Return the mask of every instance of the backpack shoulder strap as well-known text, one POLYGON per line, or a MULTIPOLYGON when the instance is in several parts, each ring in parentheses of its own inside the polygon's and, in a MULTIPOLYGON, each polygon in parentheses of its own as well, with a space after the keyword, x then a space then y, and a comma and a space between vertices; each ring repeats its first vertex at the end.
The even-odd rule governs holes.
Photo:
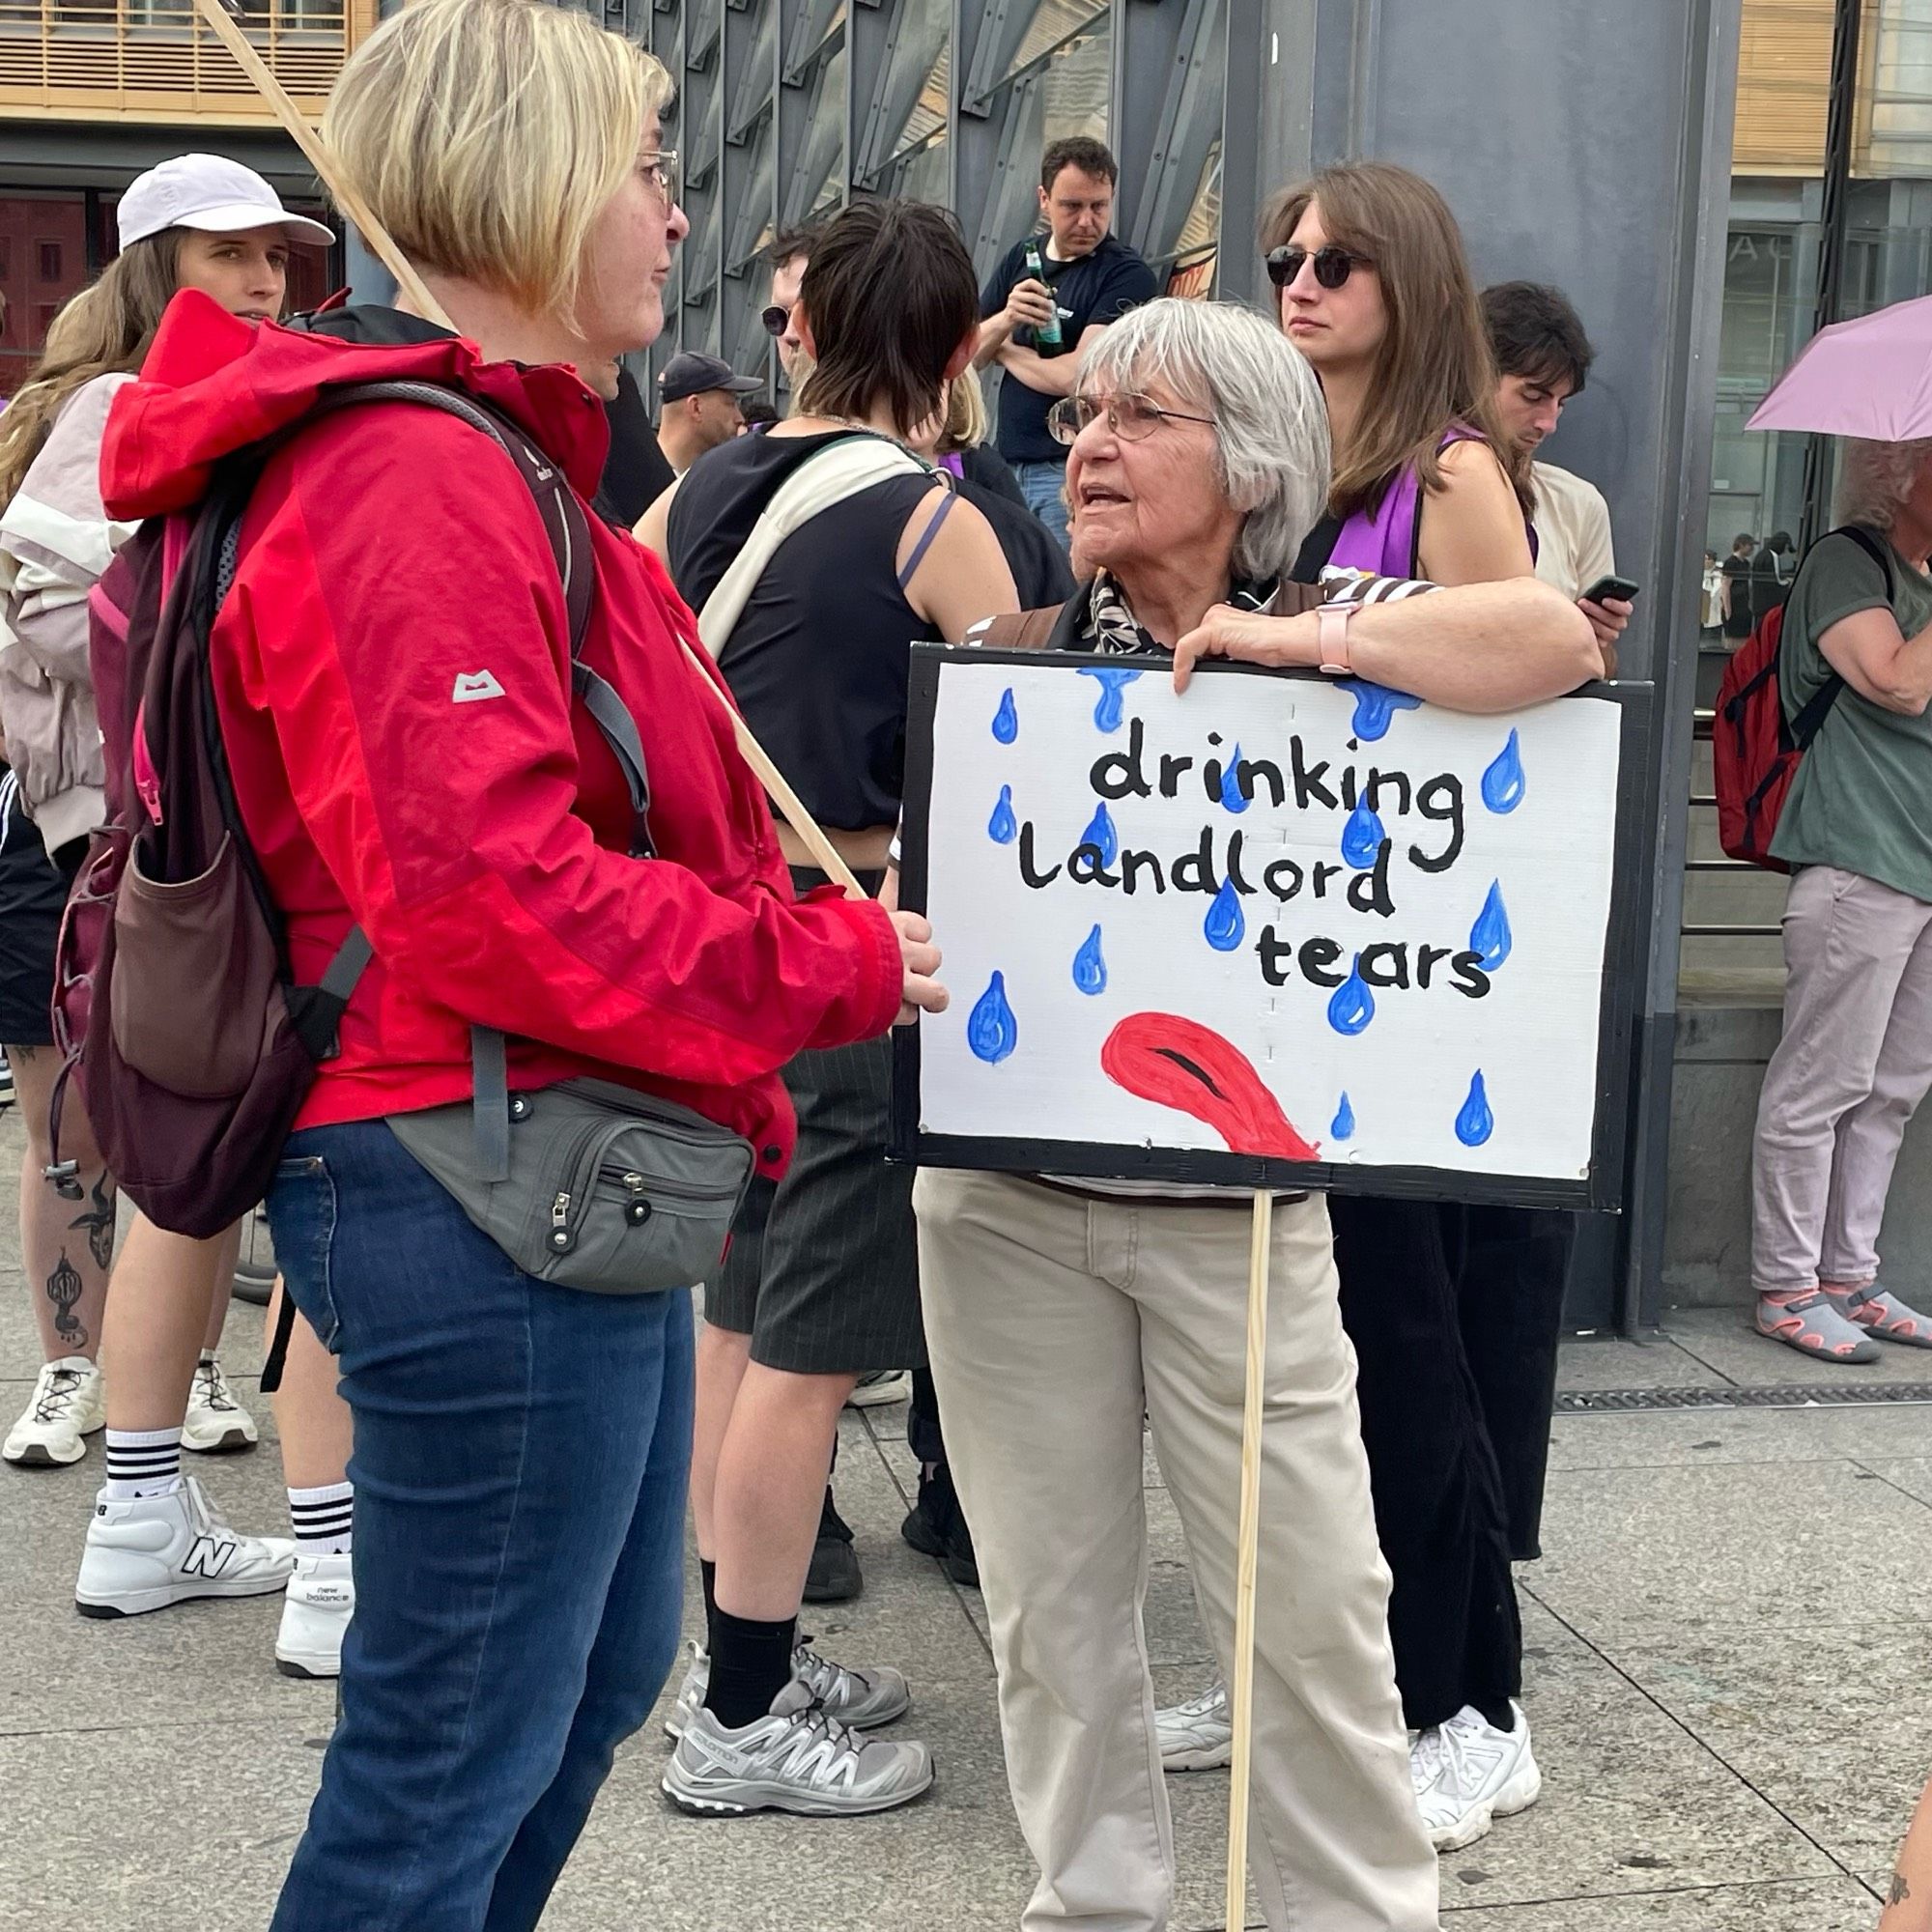
MULTIPOLYGON (((1824 683, 1800 711, 1789 726, 1793 743, 1800 752, 1804 752, 1817 737, 1845 687, 1846 679, 1833 668, 1824 683)), ((1888 601, 1895 594, 1895 582, 1888 545, 1875 531, 1861 525, 1848 524, 1830 533, 1846 537, 1856 543, 1882 569, 1888 601)), ((1780 634, 1779 661, 1782 656, 1782 638, 1780 634)))
POLYGON ((969 628, 963 642, 973 645, 1010 650, 1046 648, 1065 607, 1065 603, 988 618, 969 628))
POLYGON ((710 594, 697 617, 700 640, 715 661, 720 657, 747 603, 781 543, 814 517, 868 488, 898 475, 930 473, 930 467, 896 442, 868 431, 855 431, 816 451, 798 466, 777 489, 741 550, 710 594))

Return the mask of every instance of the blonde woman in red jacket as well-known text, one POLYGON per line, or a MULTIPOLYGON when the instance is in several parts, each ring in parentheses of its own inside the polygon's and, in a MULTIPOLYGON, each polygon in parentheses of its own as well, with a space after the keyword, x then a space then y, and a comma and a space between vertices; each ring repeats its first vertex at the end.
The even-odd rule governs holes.
MULTIPOLYGON (((287 1932, 507 1932, 535 1924, 620 1742, 644 1720, 671 1662, 679 1627, 694 1342, 688 1293, 583 1293, 526 1274, 401 1143, 391 1122, 470 1098, 472 1027, 504 1034, 513 1094, 587 1074, 672 1100, 743 1136, 763 1175, 784 1171, 794 1128, 778 1069, 801 1050, 878 1036, 911 1004, 943 1005, 923 923, 823 892, 796 902, 760 787, 738 756, 722 689, 683 649, 696 626, 661 570, 627 535, 591 520, 595 597, 582 655, 635 721, 649 775, 651 857, 632 857, 632 803, 619 763, 573 689, 563 583, 529 487, 484 433, 439 411, 382 403, 328 414, 270 459, 241 526, 239 565, 211 639, 217 708, 242 816, 287 926, 295 976, 313 980, 355 925, 374 949, 269 1195, 277 1254, 298 1303, 336 1356, 355 1423, 356 1614, 343 1654, 343 1717, 273 1923, 287 1932)), ((450 385, 502 412, 587 500, 601 473, 617 358, 657 336, 673 248, 686 232, 657 118, 669 88, 656 62, 582 13, 525 0, 417 0, 360 46, 332 95, 327 132, 346 170, 461 331, 378 347, 239 323, 189 296, 172 307, 137 384, 117 401, 102 463, 109 508, 131 517, 186 507, 219 458, 302 416, 321 384, 398 377, 450 385)), ((807 1710, 781 1711, 805 1747, 849 1755, 853 1780, 884 1787, 931 1776, 923 1750, 857 1740, 807 1710)))

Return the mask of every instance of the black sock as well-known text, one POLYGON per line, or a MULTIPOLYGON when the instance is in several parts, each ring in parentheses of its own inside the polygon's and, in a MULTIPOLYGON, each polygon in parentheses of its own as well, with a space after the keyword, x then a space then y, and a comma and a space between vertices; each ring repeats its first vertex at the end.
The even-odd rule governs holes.
POLYGON ((708 1653, 714 1646, 714 1630, 717 1612, 715 1592, 716 1577, 716 1563, 699 1557, 701 1586, 705 1612, 706 1630, 705 1647, 708 1653))
POLYGON ((726 1729, 739 1729, 763 1718, 791 1678, 797 1618, 772 1623, 739 1618, 718 1608, 712 1619, 710 1675, 705 1706, 726 1729))
POLYGON ((1505 1733, 1513 1733, 1516 1721, 1512 1701, 1506 1698, 1494 1703, 1484 1703, 1476 1706, 1479 1713, 1492 1727, 1505 1733))

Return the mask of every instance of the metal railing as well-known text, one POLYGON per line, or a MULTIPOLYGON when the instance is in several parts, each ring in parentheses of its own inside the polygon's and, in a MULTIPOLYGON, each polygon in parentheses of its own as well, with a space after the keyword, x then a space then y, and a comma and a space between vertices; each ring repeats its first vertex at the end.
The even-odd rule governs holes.
MULTIPOLYGON (((1774 923, 1683 923, 1680 926, 1681 938, 1747 938, 1779 936, 1781 927, 1774 923)), ((1684 868, 1687 873, 1752 873, 1758 869, 1748 861, 1723 857, 1712 859, 1687 858, 1684 868)), ((1701 707, 1693 712, 1693 738, 1700 742, 1711 742, 1715 711, 1701 707)), ((1718 803, 1714 792, 1691 791, 1689 802, 1692 809, 1715 810, 1718 803)))
MULTIPOLYGON (((252 83, 186 0, 0 0, 0 112, 33 109, 81 121, 213 121, 232 124, 272 123, 274 116, 252 83)), ((348 55, 376 25, 377 0, 243 0, 242 25, 271 70, 300 105, 318 114, 348 55)))

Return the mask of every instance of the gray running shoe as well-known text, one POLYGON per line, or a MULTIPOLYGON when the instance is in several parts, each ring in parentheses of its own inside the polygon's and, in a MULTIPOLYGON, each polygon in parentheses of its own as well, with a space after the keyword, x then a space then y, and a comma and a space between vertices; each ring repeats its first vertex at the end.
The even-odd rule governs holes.
MULTIPOLYGON (((889 1668, 861 1672, 826 1660, 810 1649, 811 1636, 803 1635, 792 1653, 793 1678, 805 1683, 827 1716, 849 1729, 869 1730, 894 1722, 909 1712, 911 1701, 908 1684, 901 1672, 889 1668)), ((708 1690, 710 1659, 703 1646, 691 1643, 693 1659, 665 1729, 673 1743, 681 1737, 693 1714, 703 1705, 708 1690)))
POLYGON ((1826 1291, 1828 1299, 1854 1323, 1884 1340, 1920 1349, 1932 1349, 1932 1321, 1904 1303, 1876 1282, 1869 1289, 1839 1293, 1826 1291))
POLYGON ((931 1752, 922 1744, 865 1740, 823 1711, 803 1680, 793 1679, 777 1697, 768 1716, 737 1730, 727 1730, 702 1706, 692 1714, 662 1780, 662 1790, 680 1808, 698 1815, 740 1816, 764 1809, 808 1816, 856 1816, 894 1808, 923 1795, 933 1780, 931 1752))

